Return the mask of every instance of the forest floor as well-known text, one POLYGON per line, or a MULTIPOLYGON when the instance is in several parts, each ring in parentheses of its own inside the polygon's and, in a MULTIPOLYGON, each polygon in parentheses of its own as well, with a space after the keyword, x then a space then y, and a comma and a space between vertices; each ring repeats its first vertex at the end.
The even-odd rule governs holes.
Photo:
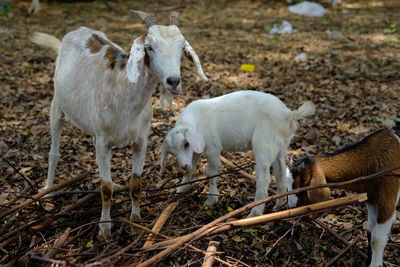
MULTIPOLYGON (((173 159, 169 158, 166 172, 162 178, 158 174, 159 152, 163 139, 184 107, 196 99, 213 97, 239 90, 255 90, 274 94, 293 110, 309 99, 317 105, 316 114, 300 122, 300 127, 290 146, 291 153, 297 155, 316 155, 332 151, 354 142, 380 128, 393 126, 400 118, 400 4, 397 0, 343 1, 338 7, 322 2, 329 12, 321 18, 304 17, 288 13, 286 1, 249 1, 189 0, 181 10, 181 31, 200 57, 209 82, 201 81, 194 73, 193 65, 183 58, 182 77, 183 91, 174 101, 175 115, 170 109, 160 110, 158 93, 152 98, 154 114, 143 175, 142 212, 142 225, 149 227, 176 190, 163 188, 178 182, 183 173, 174 167, 173 159), (288 21, 298 30, 295 34, 269 35, 268 29, 284 20, 288 21), (255 72, 242 71, 241 64, 255 64, 255 72), (303 52, 308 54, 307 61, 296 61, 294 57, 303 52)), ((147 30, 137 17, 127 11, 134 9, 153 11, 163 23, 167 24, 171 7, 179 7, 181 1, 118 1, 109 2, 125 14, 112 13, 101 1, 67 3, 45 2, 41 12, 35 15, 27 13, 31 1, 12 1, 10 16, 0 16, 0 155, 0 213, 30 198, 44 183, 50 144, 49 125, 49 110, 52 97, 55 54, 31 43, 28 38, 35 30, 61 37, 80 26, 85 26, 105 32, 116 43, 128 51, 132 41, 147 30)), ((79 203, 87 194, 66 195, 34 202, 4 218, 0 228, 0 265, 19 259, 22 264, 35 255, 42 260, 30 260, 29 266, 44 264, 43 260, 61 234, 72 228, 64 245, 51 257, 60 263, 77 264, 125 265, 151 257, 155 251, 140 252, 147 235, 132 236, 129 227, 118 219, 129 217, 130 205, 128 193, 115 193, 111 214, 114 221, 112 239, 105 242, 97 239, 101 202, 99 195, 79 203), (78 204, 66 214, 56 214, 72 204, 78 204), (124 253, 115 254, 130 245, 124 253)), ((236 266, 365 266, 367 249, 366 224, 367 216, 365 204, 357 204, 313 215, 236 230, 195 241, 191 245, 205 251, 210 240, 220 241, 218 258, 236 266), (319 222, 325 223, 339 238, 320 226, 319 222), (346 252, 342 252, 353 242, 357 243, 346 252)), ((189 233, 234 209, 254 200, 255 183, 233 171, 219 178, 220 201, 215 208, 205 209, 203 204, 207 196, 207 186, 202 186, 184 198, 168 219, 160 233, 174 237, 189 233)), ((87 171, 91 177, 62 190, 96 190, 100 184, 91 137, 66 123, 63 131, 60 150, 61 156, 57 169, 55 182, 60 183, 87 171)), ((167 256, 158 266, 200 266, 205 255, 184 247, 167 256)), ((112 174, 115 182, 125 184, 130 173, 131 164, 130 149, 113 149, 112 174)), ((388 266, 400 266, 400 216, 398 212, 383 259, 388 266)), ((251 152, 223 154, 238 165, 255 162, 251 152)), ((203 158, 196 175, 205 175, 206 162, 203 158)), ((333 190, 332 197, 346 196, 348 192, 333 190)), ((271 213, 273 204, 269 202, 264 213, 271 213)), ((253 167, 246 167, 245 172, 253 173, 253 167)), ((221 171, 230 170, 225 164, 221 171)))

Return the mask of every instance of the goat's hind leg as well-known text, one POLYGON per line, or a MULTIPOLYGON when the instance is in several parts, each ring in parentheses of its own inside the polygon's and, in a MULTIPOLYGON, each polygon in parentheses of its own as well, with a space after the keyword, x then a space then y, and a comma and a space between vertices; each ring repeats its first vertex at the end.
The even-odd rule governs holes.
MULTIPOLYGON (((286 171, 286 167, 284 161, 284 153, 280 153, 277 158, 273 164, 273 168, 275 175, 277 186, 277 192, 278 194, 283 193, 287 191, 286 171)), ((285 201, 285 198, 278 198, 275 205, 273 208, 273 211, 276 211, 280 209, 283 205, 285 201)))
POLYGON ((60 156, 59 151, 60 141, 62 130, 64 120, 63 119, 63 113, 57 102, 58 101, 54 98, 51 105, 50 116, 50 122, 51 142, 51 146, 49 154, 48 169, 48 173, 45 187, 43 188, 46 189, 52 187, 54 183, 54 179, 56 167, 60 156))
POLYGON ((371 233, 371 239, 372 257, 370 267, 374 267, 383 266, 383 261, 384 249, 385 249, 392 225, 396 217, 396 205, 397 201, 391 201, 387 199, 379 201, 384 203, 378 203, 377 207, 377 211, 378 211, 376 224, 371 233))

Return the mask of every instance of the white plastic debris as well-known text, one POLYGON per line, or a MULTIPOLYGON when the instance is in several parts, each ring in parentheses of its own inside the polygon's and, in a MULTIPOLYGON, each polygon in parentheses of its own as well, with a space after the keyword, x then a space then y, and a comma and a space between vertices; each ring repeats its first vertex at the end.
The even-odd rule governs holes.
POLYGON ((306 16, 315 17, 319 17, 323 16, 326 12, 325 8, 321 5, 317 3, 306 1, 305 1, 298 4, 289 6, 288 8, 289 12, 299 15, 306 16))
POLYGON ((308 58, 308 54, 305 52, 303 52, 301 53, 294 58, 295 61, 297 62, 306 61, 308 58))
POLYGON ((293 27, 288 21, 283 21, 281 25, 274 25, 272 29, 269 32, 269 34, 291 34, 297 32, 293 27))
POLYGON ((340 31, 334 30, 332 31, 327 31, 327 36, 333 38, 338 38, 343 37, 343 35, 340 31))

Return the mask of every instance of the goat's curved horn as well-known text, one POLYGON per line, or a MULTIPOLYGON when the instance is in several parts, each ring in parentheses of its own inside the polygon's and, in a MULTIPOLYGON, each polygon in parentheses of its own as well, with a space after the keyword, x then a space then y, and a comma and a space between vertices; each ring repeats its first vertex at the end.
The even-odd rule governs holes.
POLYGON ((170 25, 174 25, 179 26, 179 17, 180 13, 178 12, 173 12, 172 14, 171 12, 170 19, 170 25))
POLYGON ((145 25, 149 28, 154 25, 158 25, 159 24, 158 21, 153 14, 150 14, 142 11, 136 10, 132 10, 130 11, 136 14, 136 15, 140 17, 145 25))

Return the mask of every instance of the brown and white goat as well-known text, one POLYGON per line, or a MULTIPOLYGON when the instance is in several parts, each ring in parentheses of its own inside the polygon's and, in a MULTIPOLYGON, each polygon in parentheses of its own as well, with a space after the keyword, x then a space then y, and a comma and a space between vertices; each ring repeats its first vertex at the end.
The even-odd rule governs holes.
POLYGON ((171 94, 177 94, 181 91, 180 72, 182 54, 186 56, 195 63, 197 72, 202 79, 207 80, 203 72, 198 56, 177 27, 178 21, 178 13, 172 12, 169 26, 159 25, 154 16, 141 11, 134 11, 148 27, 147 32, 134 40, 129 53, 113 42, 102 32, 83 27, 68 33, 61 42, 56 37, 38 32, 33 37, 33 41, 58 53, 54 78, 54 94, 50 114, 50 126, 52 143, 49 155, 48 175, 45 188, 53 186, 55 171, 59 156, 59 149, 63 123, 67 119, 74 125, 94 137, 94 142, 101 181, 102 209, 99 235, 104 238, 111 235, 111 218, 110 211, 111 199, 115 185, 112 180, 110 163, 113 145, 120 147, 133 143, 132 174, 128 183, 131 200, 131 220, 140 220, 140 205, 141 176, 145 160, 148 138, 152 116, 151 98, 158 84, 171 94))
MULTIPOLYGON (((400 125, 389 129, 382 129, 366 137, 357 143, 353 144, 333 153, 312 157, 306 157, 295 162, 289 168, 293 177, 293 188, 297 188, 312 185, 346 181, 351 179, 376 173, 383 170, 399 166, 400 164, 400 125)), ((400 174, 400 170, 397 170, 390 174, 368 180, 354 183, 343 186, 343 189, 347 189, 359 193, 367 193, 368 198, 367 202, 368 216, 368 254, 371 258, 371 248, 372 252, 371 267, 382 266, 383 253, 393 221, 395 220, 396 206, 399 198, 400 184, 400 180, 396 175, 400 174)), ((330 188, 323 188, 300 193, 295 201, 289 201, 289 206, 303 205, 309 203, 314 203, 329 199, 330 195, 330 188)))

